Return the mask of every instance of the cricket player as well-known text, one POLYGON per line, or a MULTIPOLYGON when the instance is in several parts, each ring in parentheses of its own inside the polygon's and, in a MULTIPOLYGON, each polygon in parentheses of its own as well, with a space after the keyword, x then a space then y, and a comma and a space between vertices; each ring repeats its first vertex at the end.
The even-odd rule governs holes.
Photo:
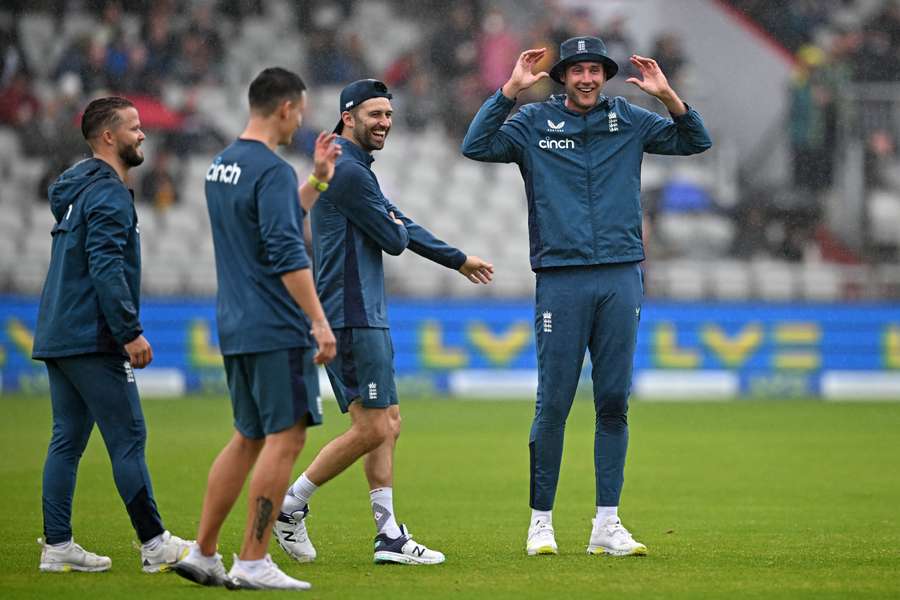
POLYGON ((393 458, 401 421, 394 379, 393 350, 386 310, 382 254, 400 255, 406 248, 436 263, 458 271, 475 284, 490 282, 494 266, 475 256, 469 256, 438 239, 405 215, 384 196, 371 166, 374 152, 383 148, 392 124, 391 94, 382 82, 371 79, 352 82, 340 92, 340 120, 335 129, 342 151, 330 188, 323 194, 311 212, 317 288, 339 344, 336 359, 326 369, 342 413, 350 412, 351 428, 325 446, 288 491, 276 527, 276 536, 284 551, 300 562, 312 561, 316 555, 305 525, 310 497, 320 487, 362 457, 376 529, 374 557, 375 563, 434 564, 444 562, 444 555, 416 542, 404 525, 398 523, 393 504, 393 458))
POLYGON ((188 543, 164 529, 156 504, 145 459, 146 429, 133 369, 142 369, 152 361, 152 348, 144 336, 139 316, 140 296, 140 239, 137 215, 127 182, 129 170, 143 163, 142 143, 145 139, 138 112, 129 100, 117 96, 93 100, 82 113, 81 130, 94 155, 65 171, 49 189, 50 207, 57 221, 53 228, 50 266, 42 292, 33 347, 33 358, 44 361, 48 372, 52 407, 53 429, 43 473, 42 503, 44 526, 40 567, 41 572, 106 571, 111 567, 111 559, 85 550, 73 541, 71 516, 78 464, 96 422, 111 460, 115 483, 139 539, 143 572, 163 572, 188 551, 188 543))
POLYGON ((245 589, 305 590, 311 585, 284 574, 266 553, 274 519, 278 516, 294 463, 305 442, 307 427, 322 423, 316 367, 334 358, 336 342, 316 293, 302 232, 305 210, 329 184, 340 149, 334 142, 335 135, 320 134, 314 149, 314 171, 299 189, 295 170, 274 152, 278 146, 289 144, 302 119, 306 104, 305 85, 298 75, 280 68, 267 68, 256 77, 249 87, 250 118, 241 136, 217 156, 207 171, 205 188, 215 250, 217 281, 217 323, 234 417, 234 435, 215 460, 210 471, 196 540, 187 556, 174 567, 177 574, 203 585, 245 589), (242 546, 228 575, 216 548, 221 526, 236 501, 251 469, 248 516, 242 546))
POLYGON ((559 61, 547 72, 533 73, 534 65, 544 57, 546 49, 527 50, 520 55, 508 81, 483 104, 470 126, 461 149, 466 157, 481 161, 518 163, 526 186, 531 265, 536 274, 535 327, 539 377, 535 414, 530 436, 530 503, 532 512, 526 545, 527 554, 557 554, 551 514, 559 476, 565 424, 575 393, 586 347, 590 352, 596 420, 595 439, 596 514, 587 550, 590 554, 641 555, 648 551, 622 525, 618 515, 628 437, 627 408, 643 293, 641 262, 644 258, 640 196, 640 170, 643 153, 689 155, 707 150, 712 143, 699 114, 679 98, 654 60, 634 55, 629 60, 642 77, 625 80, 662 102, 672 116, 669 120, 619 98, 601 95, 603 85, 619 71, 599 37, 576 37, 561 43, 559 61), (507 121, 519 93, 547 76, 564 85, 566 93, 542 102, 527 104, 507 121))

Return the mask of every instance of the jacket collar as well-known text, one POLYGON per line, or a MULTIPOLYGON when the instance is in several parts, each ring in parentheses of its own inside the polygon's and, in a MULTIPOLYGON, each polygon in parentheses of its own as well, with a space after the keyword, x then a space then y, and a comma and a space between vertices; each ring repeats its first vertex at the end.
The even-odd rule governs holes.
POLYGON ((352 157, 358 160, 367 166, 370 166, 374 159, 372 155, 364 150, 359 146, 346 138, 338 137, 336 142, 341 145, 342 151, 352 157))
POLYGON ((608 110, 612 107, 612 99, 602 94, 598 97, 598 103, 586 113, 580 113, 572 110, 566 107, 565 102, 567 95, 565 94, 555 94, 550 97, 550 102, 557 104, 560 109, 570 114, 578 116, 591 113, 601 108, 608 110))

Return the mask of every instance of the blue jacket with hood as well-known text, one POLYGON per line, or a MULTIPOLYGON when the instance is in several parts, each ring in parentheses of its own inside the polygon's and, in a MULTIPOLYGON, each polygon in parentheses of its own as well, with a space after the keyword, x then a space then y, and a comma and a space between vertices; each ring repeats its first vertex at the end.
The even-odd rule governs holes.
POLYGON ((484 103, 471 124, 462 145, 464 156, 478 161, 517 163, 525 183, 532 269, 641 261, 644 257, 640 197, 640 170, 643 153, 686 155, 702 152, 711 146, 711 140, 699 114, 691 108, 683 115, 668 119, 629 103, 623 98, 601 96, 597 106, 583 114, 565 108, 565 95, 551 96, 548 101, 524 105, 510 120, 505 119, 515 103, 498 91, 484 103))
POLYGON ((138 222, 132 195, 111 165, 100 159, 92 158, 80 162, 65 171, 49 189, 51 209, 57 221, 52 230, 52 244, 50 264, 41 297, 33 348, 33 358, 42 359, 100 352, 127 355, 123 347, 143 332, 138 316, 140 300, 140 246, 138 222))

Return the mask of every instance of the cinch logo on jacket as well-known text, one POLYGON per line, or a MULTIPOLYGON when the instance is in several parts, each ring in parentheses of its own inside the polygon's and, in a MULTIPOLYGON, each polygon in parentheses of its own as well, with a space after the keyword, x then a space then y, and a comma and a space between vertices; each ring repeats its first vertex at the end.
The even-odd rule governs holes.
POLYGON ((546 137, 538 141, 538 146, 542 149, 548 150, 561 149, 574 149, 576 146, 574 140, 568 138, 558 139, 553 139, 546 137))
POLYGON ((216 160, 209 168, 206 175, 206 180, 212 182, 218 182, 236 185, 241 174, 241 170, 239 166, 236 162, 226 166, 221 163, 221 158, 217 158, 216 160))

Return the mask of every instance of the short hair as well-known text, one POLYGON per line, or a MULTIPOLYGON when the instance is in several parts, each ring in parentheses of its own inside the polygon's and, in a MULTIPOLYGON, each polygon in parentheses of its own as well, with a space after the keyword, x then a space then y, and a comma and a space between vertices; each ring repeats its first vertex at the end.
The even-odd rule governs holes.
POLYGON ((83 114, 81 122, 81 129, 83 136, 86 140, 91 140, 101 133, 105 129, 115 126, 121 118, 118 111, 125 108, 135 107, 129 99, 113 96, 96 99, 89 103, 83 114))
POLYGON ((306 89, 306 85, 298 75, 285 69, 273 66, 262 71, 250 84, 248 97, 251 110, 265 116, 269 115, 275 111, 281 103, 287 100, 292 100, 301 95, 306 89))

